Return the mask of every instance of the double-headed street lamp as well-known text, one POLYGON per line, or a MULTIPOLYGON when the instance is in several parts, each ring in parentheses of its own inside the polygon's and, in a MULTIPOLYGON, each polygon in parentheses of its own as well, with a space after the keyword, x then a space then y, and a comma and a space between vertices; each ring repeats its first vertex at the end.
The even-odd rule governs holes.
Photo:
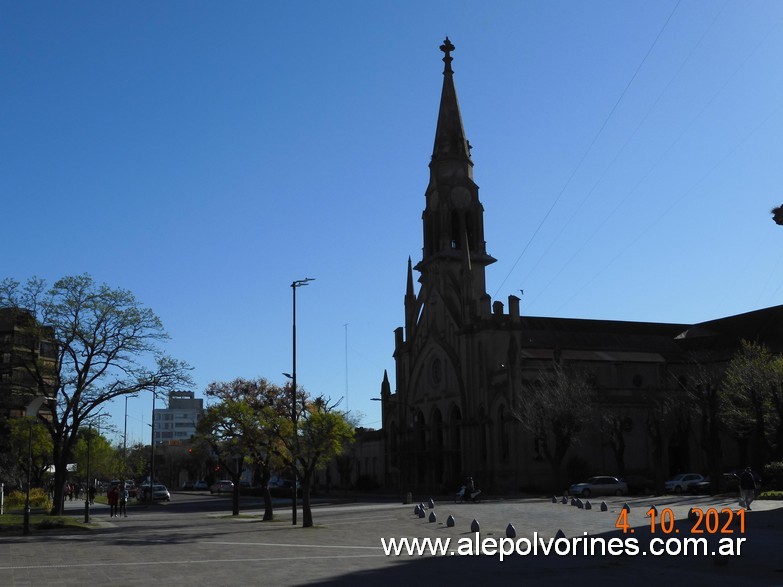
POLYGON ((291 379, 291 414, 293 429, 292 471, 293 477, 292 518, 292 524, 297 526, 297 477, 296 460, 298 453, 297 409, 296 356, 296 292, 297 288, 308 285, 315 278, 305 278, 301 280, 295 280, 291 285, 293 296, 293 314, 292 327, 293 357, 292 374, 283 374, 291 379))

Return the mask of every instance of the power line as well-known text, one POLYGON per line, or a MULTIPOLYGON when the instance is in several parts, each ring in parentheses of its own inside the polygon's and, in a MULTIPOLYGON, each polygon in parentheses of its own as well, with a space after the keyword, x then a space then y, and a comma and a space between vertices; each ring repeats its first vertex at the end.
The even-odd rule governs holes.
MULTIPOLYGON (((645 114, 612 159, 607 165, 596 181, 583 198, 547 248, 528 272, 522 282, 526 283, 535 270, 581 210, 584 205, 600 184, 613 166, 647 120, 668 90, 688 63, 696 50, 700 46, 728 3, 726 0, 709 25, 684 59, 675 73, 671 76, 669 80, 645 114)), ((547 284, 544 289, 537 291, 537 295, 526 307, 530 307, 543 293, 557 276, 562 272, 565 267, 574 258, 572 257, 555 275, 547 284)), ((581 249, 597 234, 597 230, 583 243, 581 249)), ((612 210, 612 214, 618 209, 612 210)))
POLYGON ((496 297, 537 235, 555 207, 569 186, 573 178, 582 165, 594 146, 625 95, 640 71, 664 31, 668 25, 679 5, 681 0, 677 0, 677 2, 653 41, 648 50, 603 122, 590 144, 569 176, 557 196, 512 266, 508 273, 499 286, 493 297, 496 297))

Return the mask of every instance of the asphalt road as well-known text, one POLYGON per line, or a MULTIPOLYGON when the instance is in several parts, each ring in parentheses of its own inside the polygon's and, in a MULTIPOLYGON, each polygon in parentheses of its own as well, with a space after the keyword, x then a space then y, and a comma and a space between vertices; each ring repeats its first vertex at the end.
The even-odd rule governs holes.
MULTIPOLYGON (((272 585, 464 585, 481 584, 570 585, 594 582, 603 585, 783 585, 783 511, 781 502, 757 502, 745 516, 745 531, 741 533, 737 514, 729 527, 724 518, 706 534, 712 552, 720 539, 742 540, 740 555, 649 556, 645 554, 586 555, 574 546, 569 554, 510 554, 501 562, 497 553, 478 555, 465 553, 468 544, 475 544, 476 535, 470 528, 474 519, 480 524, 478 541, 498 542, 507 536, 507 526, 512 523, 516 536, 508 545, 548 544, 560 529, 567 538, 557 546, 567 547, 575 538, 636 539, 646 553, 651 538, 672 539, 674 546, 694 528, 687 515, 691 507, 737 510, 736 501, 706 497, 636 498, 606 498, 607 511, 601 511, 597 499, 590 511, 545 499, 489 500, 479 504, 457 504, 439 501, 421 518, 413 513, 413 506, 389 501, 351 502, 343 499, 321 500, 314 508, 314 529, 291 525, 290 500, 276 500, 276 520, 263 523, 260 499, 246 499, 239 517, 230 516, 230 497, 175 493, 170 503, 130 507, 128 518, 109 518, 107 506, 97 505, 92 509, 93 530, 76 532, 37 532, 27 537, 0 535, 0 585, 49 587, 115 584, 119 586, 272 585), (445 556, 386 556, 382 547, 381 538, 450 538, 450 546, 445 556), (656 533, 651 534, 648 511, 653 504, 659 510, 656 533), (616 527, 626 502, 629 507, 626 534, 616 527), (669 508, 666 528, 671 534, 664 534, 660 522, 664 508, 669 508), (453 528, 446 523, 449 514, 456 519, 453 528)), ((83 516, 83 503, 68 502, 68 509, 77 517, 83 516)))

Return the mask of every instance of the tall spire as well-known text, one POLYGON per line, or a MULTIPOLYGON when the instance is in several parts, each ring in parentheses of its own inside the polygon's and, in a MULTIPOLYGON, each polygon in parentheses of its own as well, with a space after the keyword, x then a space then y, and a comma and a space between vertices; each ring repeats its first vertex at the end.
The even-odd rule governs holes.
POLYGON ((444 77, 432 160, 460 159, 470 161, 470 146, 465 136, 453 78, 452 61, 451 52, 456 49, 447 36, 440 48, 444 55, 444 77))
MULTIPOLYGON (((483 208, 478 196, 478 187, 473 180, 473 164, 463 125, 454 82, 452 65, 454 46, 447 37, 439 48, 444 54, 443 83, 432 159, 429 164, 430 177, 426 192, 426 205, 422 217, 424 228, 424 243, 422 261, 414 268, 422 273, 419 280, 422 285, 417 303, 426 305, 432 288, 438 289, 442 298, 455 293, 455 299, 462 300, 464 313, 468 313, 473 302, 486 296, 485 267, 495 261, 487 252, 484 239, 483 208)), ((407 295, 411 302, 406 308, 415 325, 420 313, 420 306, 412 303, 413 296, 407 295)), ((410 277, 408 292, 412 281, 410 277)))

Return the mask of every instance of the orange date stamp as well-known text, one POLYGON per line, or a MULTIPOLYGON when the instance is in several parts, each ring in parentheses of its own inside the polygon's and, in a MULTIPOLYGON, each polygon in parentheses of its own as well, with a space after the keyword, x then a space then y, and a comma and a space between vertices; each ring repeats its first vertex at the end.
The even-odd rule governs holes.
MULTIPOLYGON (((740 509, 736 512, 729 508, 724 508, 719 511, 715 508, 709 508, 705 510, 698 508, 692 508, 689 518, 691 525, 689 534, 728 535, 738 533, 745 534, 745 509, 740 509)), ((666 535, 680 533, 680 529, 676 527, 676 520, 673 511, 669 508, 664 508, 659 514, 655 508, 650 508, 645 514, 650 520, 650 530, 651 534, 661 533, 666 535)), ((625 533, 635 533, 628 520, 628 510, 622 509, 614 525, 625 533)))

